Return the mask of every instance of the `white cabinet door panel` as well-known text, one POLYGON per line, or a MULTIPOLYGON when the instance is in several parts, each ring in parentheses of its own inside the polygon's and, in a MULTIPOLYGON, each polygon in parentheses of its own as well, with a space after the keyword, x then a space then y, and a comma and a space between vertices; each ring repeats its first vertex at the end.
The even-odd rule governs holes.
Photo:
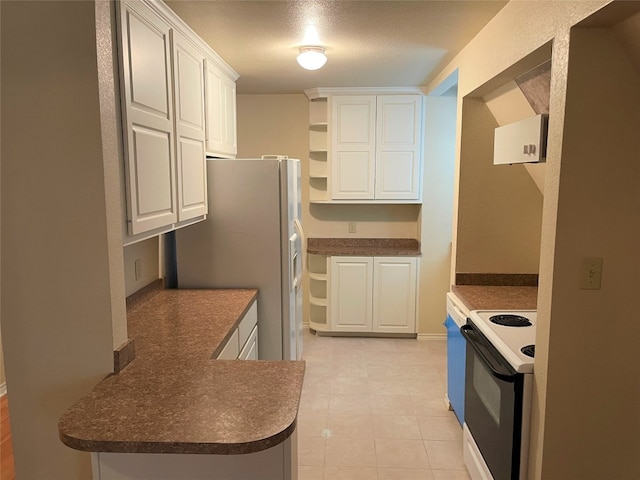
POLYGON ((177 164, 178 208, 178 220, 182 221, 204 215, 208 213, 207 202, 205 136, 204 93, 204 56, 196 49, 180 34, 172 31, 172 38, 174 65, 175 128, 177 140, 176 158, 177 164))
POLYGON ((178 154, 179 164, 179 219, 183 220, 206 214, 207 212, 207 195, 204 142, 185 138, 179 138, 178 154))
POLYGON ((174 58, 174 69, 176 112, 176 124, 183 134, 188 135, 193 138, 204 138, 205 121, 204 116, 204 56, 187 42, 180 34, 173 32, 174 58))
POLYGON ((171 83, 170 27, 151 10, 139 2, 121 2, 119 7, 121 25, 119 46, 122 65, 123 115, 123 126, 126 155, 125 170, 127 197, 129 234, 134 235, 177 222, 177 210, 174 126, 171 83))
POLYGON ((376 96, 340 96, 331 98, 331 121, 330 126, 331 146, 330 150, 333 180, 331 189, 333 199, 373 199, 374 195, 375 161, 375 142, 376 96))
POLYGON ((125 46, 128 57, 129 75, 127 79, 130 86, 131 106, 142 110, 152 115, 158 115, 166 120, 170 120, 170 95, 168 71, 169 53, 167 39, 169 27, 162 22, 151 17, 152 14, 145 14, 146 7, 139 5, 135 7, 142 9, 139 14, 135 9, 126 9, 126 34, 128 34, 128 41, 125 46))
POLYGON ((173 179, 175 175, 173 162, 172 147, 169 133, 157 131, 134 125, 131 131, 132 147, 129 159, 129 179, 137 187, 132 190, 133 194, 132 203, 135 209, 132 213, 138 227, 147 230, 163 226, 176 219, 174 208, 175 193, 173 179))
POLYGON ((394 257, 374 257, 373 308, 373 331, 388 333, 415 333, 416 305, 417 259, 412 257, 408 258, 394 257))
POLYGON ((415 152, 381 152, 379 156, 377 172, 376 173, 376 198, 413 198, 413 192, 417 192, 419 187, 417 183, 419 178, 419 162, 415 152))
POLYGON ((223 360, 234 360, 238 358, 240 352, 239 343, 239 334, 236 328, 225 346, 221 352, 216 359, 223 360))
POLYGON ((330 285, 331 297, 330 308, 331 330, 352 332, 365 331, 371 331, 372 325, 372 316, 371 311, 372 305, 373 261, 372 257, 331 257, 330 276, 330 285))
POLYGON ((238 357, 241 360, 258 360, 258 356, 257 335, 258 333, 256 324, 251 332, 238 357))
POLYGON ((422 98, 418 95, 396 95, 392 96, 378 96, 377 101, 376 169, 375 199, 418 199, 420 194, 420 175, 422 139, 422 98))
POLYGON ((369 152, 350 152, 335 152, 336 165, 333 185, 336 192, 335 198, 373 198, 374 179, 373 164, 370 160, 371 156, 369 152))
POLYGON ((205 88, 206 110, 206 144, 207 152, 215 156, 234 157, 237 152, 236 125, 236 87, 234 82, 228 78, 211 62, 207 60, 205 64, 205 88))

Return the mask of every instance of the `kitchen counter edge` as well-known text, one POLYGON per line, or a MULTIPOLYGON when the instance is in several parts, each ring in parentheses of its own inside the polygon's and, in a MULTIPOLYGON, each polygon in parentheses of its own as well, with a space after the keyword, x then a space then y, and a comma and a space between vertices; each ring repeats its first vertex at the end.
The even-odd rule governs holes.
MULTIPOLYGON (((140 348, 135 361, 121 372, 108 375, 61 416, 58 426, 60 440, 67 446, 80 451, 120 453, 208 454, 229 455, 252 453, 268 449, 284 442, 295 430, 305 367, 303 361, 216 360, 210 355, 220 350, 242 318, 257 298, 257 290, 185 290, 191 310, 193 297, 211 297, 222 302, 228 295, 234 307, 225 306, 223 315, 228 331, 216 333, 214 345, 206 335, 201 340, 208 343, 198 356, 189 355, 175 359, 158 357, 158 347, 152 344, 145 353, 145 339, 137 338, 140 348), (216 416, 221 412, 232 411, 233 421, 216 422, 216 416), (264 409, 256 408, 260 402, 271 400, 278 408, 264 409), (193 386, 197 381, 197 392, 190 396, 184 388, 193 386), (247 398, 246 406, 237 400, 243 397, 247 398), (166 388, 171 388, 179 393, 172 395, 166 388), (192 375, 182 374, 188 369, 192 375)), ((165 290, 150 298, 145 306, 148 315, 154 311, 153 302, 165 307, 181 298, 180 290, 165 290)), ((175 323, 171 309, 159 308, 159 312, 169 312, 154 318, 154 322, 175 323)), ((180 345, 169 349, 171 354, 181 352, 180 345)), ((189 338, 200 338, 198 329, 189 338)), ((205 322, 208 316, 203 313, 202 317, 205 322)), ((138 309, 133 315, 141 315, 138 309)))
POLYGON ((421 256, 420 243, 417 239, 403 238, 307 238, 307 253, 312 254, 331 256, 421 256))

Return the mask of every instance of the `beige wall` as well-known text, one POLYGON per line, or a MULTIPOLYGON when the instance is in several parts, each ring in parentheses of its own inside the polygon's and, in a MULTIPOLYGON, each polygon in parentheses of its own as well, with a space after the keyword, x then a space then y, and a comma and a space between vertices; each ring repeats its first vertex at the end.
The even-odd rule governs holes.
POLYGON ((60 415, 112 370, 112 332, 109 255, 100 110, 97 71, 95 6, 93 2, 1 2, 2 50, 1 54, 2 90, 2 213, 1 318, 17 479, 85 479, 91 476, 89 454, 70 449, 59 442, 57 426, 60 415))
POLYGON ((160 254, 160 242, 162 237, 156 237, 133 244, 124 248, 124 268, 125 292, 127 297, 149 284, 160 278, 159 262, 160 254), (135 262, 140 261, 139 276, 136 280, 136 271, 135 262))
MULTIPOLYGON (((438 76, 428 89, 433 89, 454 70, 459 68, 459 87, 461 98, 473 92, 482 96, 525 71, 520 61, 553 39, 549 145, 544 192, 535 369, 530 478, 552 480, 617 478, 626 480, 640 478, 640 419, 635 407, 640 403, 634 350, 640 335, 627 312, 635 309, 635 297, 640 289, 638 248, 639 236, 638 160, 638 77, 633 74, 630 60, 621 55, 619 44, 612 41, 611 33, 594 30, 570 33, 568 28, 610 2, 510 2, 438 76), (604 258, 603 283, 601 291, 578 290, 580 259, 591 255, 604 258), (477 92, 495 80, 484 92, 477 92)), ((484 116, 483 107, 466 101, 458 126, 458 162, 464 162, 464 129, 475 115, 484 116)), ((464 240, 458 226, 454 239, 454 253, 464 240)), ((624 9, 634 5, 617 1, 611 9, 624 9)), ((463 193, 463 171, 455 188, 463 193)), ((457 218, 453 228, 464 223, 457 218)))
POLYGON ((541 326, 549 341, 541 346, 540 371, 537 377, 546 380, 546 396, 541 401, 539 413, 545 429, 539 437, 542 453, 538 459, 541 478, 622 479, 640 478, 640 416, 636 413, 640 398, 636 353, 640 332, 632 315, 624 314, 637 308, 637 294, 640 289, 640 216, 640 165, 638 161, 640 150, 640 77, 608 29, 574 29, 570 36, 561 160, 555 163, 558 184, 556 214, 544 219, 555 224, 555 237, 546 236, 545 241, 553 245, 555 256, 543 259, 553 274, 546 281, 543 304, 548 321, 541 326), (580 262, 585 257, 603 257, 602 289, 598 290, 579 290, 578 285, 580 262))
POLYGON ((422 241, 422 254, 420 262, 419 287, 418 332, 422 334, 444 334, 443 322, 446 317, 446 306, 445 295, 450 289, 451 242, 455 153, 455 131, 457 111, 457 101, 455 89, 447 95, 427 97, 425 101, 424 173, 423 178, 423 202, 420 214, 420 237, 422 241))
POLYGON ((465 273, 538 273, 542 208, 542 195, 523 165, 493 165, 493 145, 494 131, 498 124, 484 101, 480 98, 465 98, 463 102, 460 163, 460 189, 457 205, 458 220, 457 227, 456 272, 465 273))

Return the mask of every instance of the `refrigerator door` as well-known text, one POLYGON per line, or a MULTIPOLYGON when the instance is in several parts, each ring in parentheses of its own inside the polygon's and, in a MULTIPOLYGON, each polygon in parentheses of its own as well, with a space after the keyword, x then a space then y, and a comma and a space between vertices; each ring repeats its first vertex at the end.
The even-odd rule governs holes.
POLYGON ((291 315, 290 267, 289 240, 294 232, 293 219, 297 214, 296 207, 289 208, 289 198, 300 198, 295 189, 290 195, 287 177, 287 160, 265 159, 211 159, 206 162, 209 200, 209 215, 205 221, 176 231, 176 251, 178 284, 179 288, 258 288, 258 342, 259 358, 267 360, 291 359, 290 331, 295 328, 295 316, 291 315))
POLYGON ((283 221, 283 234, 288 240, 286 247, 287 251, 283 258, 282 270, 283 274, 283 306, 285 310, 283 317, 283 330, 286 336, 284 348, 284 359, 297 360, 301 358, 302 352, 302 279, 303 251, 303 233, 299 218, 301 207, 300 180, 300 161, 294 159, 282 160, 281 169, 282 185, 287 187, 282 189, 282 211, 287 213, 283 221))

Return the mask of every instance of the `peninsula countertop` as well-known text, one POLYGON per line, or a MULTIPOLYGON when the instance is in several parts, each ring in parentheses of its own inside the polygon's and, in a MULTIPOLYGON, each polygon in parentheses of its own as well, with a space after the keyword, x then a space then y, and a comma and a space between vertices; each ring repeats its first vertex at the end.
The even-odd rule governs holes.
POLYGON ((72 448, 85 451, 133 453, 242 454, 265 450, 286 440, 295 429, 304 373, 304 361, 267 361, 219 360, 214 359, 257 297, 257 290, 177 290, 160 290, 128 314, 129 336, 135 339, 136 358, 122 372, 107 376, 87 395, 74 404, 59 420, 59 434, 63 443, 72 448))

